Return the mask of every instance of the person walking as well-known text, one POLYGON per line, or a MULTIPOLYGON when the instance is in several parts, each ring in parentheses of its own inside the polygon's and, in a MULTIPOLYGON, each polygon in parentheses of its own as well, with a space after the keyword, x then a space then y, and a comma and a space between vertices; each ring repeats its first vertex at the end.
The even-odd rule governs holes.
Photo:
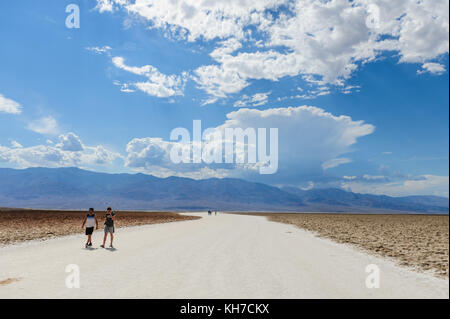
POLYGON ((83 229, 86 225, 85 233, 88 237, 85 247, 87 248, 92 246, 92 235, 94 231, 94 225, 96 225, 96 229, 98 229, 98 221, 96 217, 94 212, 94 208, 90 208, 88 214, 84 217, 83 222, 81 228, 83 229))
POLYGON ((115 229, 114 224, 115 218, 115 214, 112 210, 111 207, 108 207, 107 210, 105 217, 104 238, 103 243, 100 247, 105 248, 105 244, 107 239, 107 235, 110 234, 110 248, 113 248, 114 231, 115 229))

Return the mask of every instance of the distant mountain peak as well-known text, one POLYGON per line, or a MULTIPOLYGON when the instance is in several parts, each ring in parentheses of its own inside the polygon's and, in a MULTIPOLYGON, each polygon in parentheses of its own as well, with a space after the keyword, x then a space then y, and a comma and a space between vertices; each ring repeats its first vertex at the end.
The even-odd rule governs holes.
POLYGON ((178 177, 161 178, 140 173, 134 174, 108 174, 89 171, 74 167, 58 168, 36 168, 21 170, 4 168, 0 170, 0 207, 16 207, 68 209, 83 209, 89 207, 113 206, 117 209, 168 210, 212 209, 226 211, 274 211, 309 212, 313 211, 336 212, 362 212, 366 213, 381 212, 448 213, 448 199, 434 196, 413 196, 397 198, 386 196, 368 195, 352 193, 338 188, 303 190, 293 187, 276 187, 260 183, 231 178, 213 178, 200 180, 178 177))

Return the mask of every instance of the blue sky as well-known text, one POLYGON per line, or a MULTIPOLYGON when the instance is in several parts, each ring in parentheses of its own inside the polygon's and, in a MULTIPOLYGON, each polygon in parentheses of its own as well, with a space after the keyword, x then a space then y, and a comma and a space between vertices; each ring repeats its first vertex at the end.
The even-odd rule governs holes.
POLYGON ((72 166, 107 172, 142 172, 162 177, 174 175, 198 178, 221 177, 238 177, 276 185, 292 185, 307 189, 314 187, 339 187, 358 192, 394 195, 429 194, 448 196, 449 131, 448 24, 448 1, 403 1, 397 4, 380 1, 307 1, 261 0, 255 4, 250 1, 189 1, 156 2, 149 0, 90 0, 78 1, 22 0, 0 4, 0 166, 18 168, 37 166, 55 167, 72 166), (223 128, 236 125, 280 128, 279 172, 272 175, 255 174, 254 170, 236 166, 204 165, 178 166, 168 161, 170 131, 178 126, 192 129, 193 119, 201 119, 203 127, 223 128), (72 2, 80 7, 80 29, 66 28, 66 6, 72 2))

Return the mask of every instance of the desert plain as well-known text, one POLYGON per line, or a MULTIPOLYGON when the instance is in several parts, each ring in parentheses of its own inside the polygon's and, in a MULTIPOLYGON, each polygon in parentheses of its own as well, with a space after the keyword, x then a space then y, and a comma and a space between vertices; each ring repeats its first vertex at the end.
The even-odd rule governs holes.
POLYGON ((316 234, 321 237, 328 238, 339 243, 354 245, 370 253, 390 258, 399 263, 400 265, 420 271, 425 271, 440 277, 449 277, 449 215, 417 215, 411 214, 391 215, 369 214, 333 214, 303 213, 299 214, 285 213, 252 213, 252 215, 265 216, 271 221, 291 224, 316 234))
MULTIPOLYGON (((402 266, 392 260, 360 249, 354 244, 344 244, 305 229, 315 227, 330 228, 332 233, 345 233, 353 239, 353 233, 368 237, 381 232, 361 216, 328 217, 324 215, 311 215, 301 228, 293 224, 291 218, 307 218, 295 215, 274 215, 286 222, 274 222, 263 216, 224 214, 208 216, 205 212, 165 213, 118 212, 114 248, 101 248, 102 229, 93 233, 93 247, 84 248, 85 237, 81 224, 83 215, 78 212, 42 212, 34 215, 29 211, 25 213, 0 213, 3 225, 0 232, 11 244, 0 245, 0 298, 181 298, 185 299, 208 298, 230 299, 237 298, 438 298, 449 299, 448 277, 431 272, 402 266), (68 266, 77 268, 81 279, 80 289, 67 289, 68 266), (55 232, 56 213, 60 215, 60 232, 55 232), (367 228, 352 226, 360 217, 367 228), (369 281, 373 275, 380 277, 376 287, 369 281), (368 266, 378 268, 378 274, 368 274, 368 266), (22 228, 31 235, 26 236, 16 230, 22 228), (128 223, 138 227, 124 227, 128 223), (73 231, 73 235, 63 236, 73 231), (34 236, 39 240, 30 240, 34 236)), ((386 241, 405 243, 400 235, 388 237, 388 232, 379 234, 386 241)), ((421 239, 427 228, 418 224, 406 228, 425 229, 414 232, 421 239)), ((446 248, 442 244, 433 246, 432 240, 423 246, 446 248)), ((433 220, 440 228, 445 221, 433 220)), ((388 219, 379 227, 393 222, 388 219)), ((436 249, 428 248, 434 257, 436 249)))
MULTIPOLYGON (((5 209, 0 209, 0 245, 4 245, 33 240, 43 240, 61 236, 83 233, 85 231, 81 227, 83 219, 87 212, 79 211, 75 210, 71 211, 18 209, 5 209)), ((165 212, 115 211, 116 215, 116 220, 115 224, 116 228, 146 225, 197 219, 201 217, 191 216, 186 216, 170 212, 165 212)), ((99 229, 103 229, 105 212, 98 211, 95 212, 99 225, 99 229)))

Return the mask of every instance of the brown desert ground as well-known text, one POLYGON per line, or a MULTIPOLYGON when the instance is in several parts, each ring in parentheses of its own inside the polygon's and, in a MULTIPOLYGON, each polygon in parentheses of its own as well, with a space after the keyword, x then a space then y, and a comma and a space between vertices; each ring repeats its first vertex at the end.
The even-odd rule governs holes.
MULTIPOLYGON (((20 242, 38 239, 42 240, 65 235, 84 233, 84 229, 81 228, 82 221, 87 212, 79 211, 60 211, 38 210, 12 209, 0 209, 0 244, 5 245, 20 242)), ((197 219, 200 217, 190 216, 185 216, 169 212, 134 212, 116 211, 116 220, 115 224, 116 228, 180 221, 197 219)), ((105 212, 95 212, 99 222, 99 229, 103 228, 105 212)))
POLYGON ((369 252, 386 257, 394 258, 400 265, 410 267, 417 270, 428 271, 440 277, 448 278, 449 272, 449 215, 371 215, 349 214, 319 214, 263 213, 255 213, 254 215, 265 216, 271 221, 291 224, 315 233, 320 237, 328 238, 340 243, 352 244, 369 252))

